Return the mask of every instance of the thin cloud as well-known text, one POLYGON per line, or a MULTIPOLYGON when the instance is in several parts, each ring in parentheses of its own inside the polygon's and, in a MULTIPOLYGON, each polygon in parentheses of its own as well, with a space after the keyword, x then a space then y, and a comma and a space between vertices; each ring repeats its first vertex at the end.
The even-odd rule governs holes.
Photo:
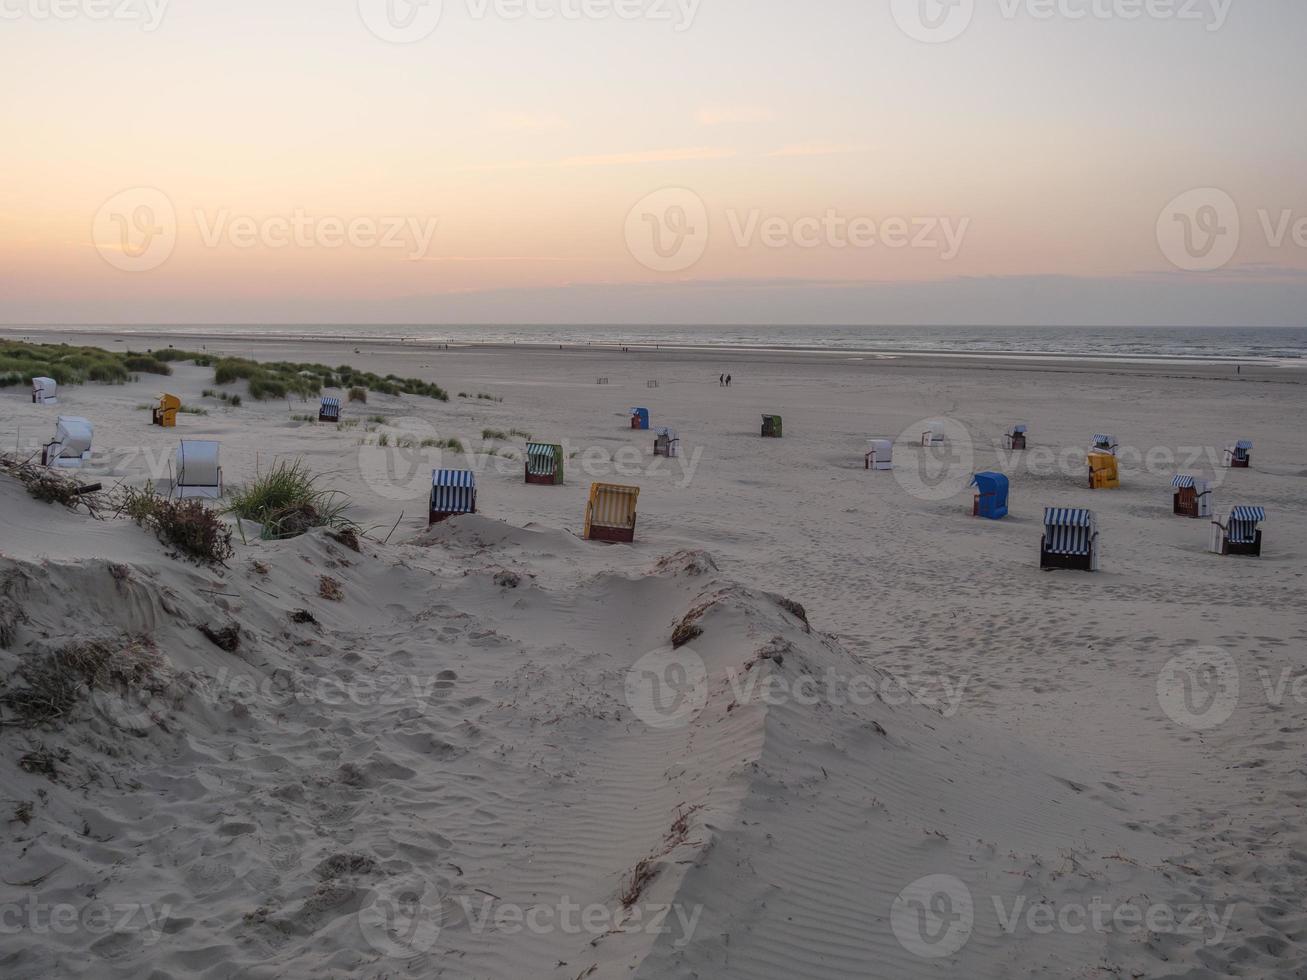
POLYGON ((712 126, 726 124, 753 123, 771 121, 775 116, 769 108, 758 106, 712 106, 700 108, 695 114, 696 121, 702 126, 712 126))
POLYGON ((560 129, 566 127, 567 123, 563 117, 555 113, 506 112, 493 114, 489 120, 490 127, 499 131, 522 132, 539 132, 560 129))
POLYGON ((557 263, 577 261, 571 258, 556 256, 421 256, 404 261, 440 263, 477 263, 510 262, 534 262, 557 263))
POLYGON ((607 154, 577 156, 563 159, 557 164, 566 167, 609 166, 654 163, 725 159, 736 155, 736 150, 719 147, 697 147, 695 148, 673 148, 660 150, 607 154))
POLYGON ((789 144, 765 154, 768 157, 800 157, 832 155, 858 152, 858 147, 838 144, 815 142, 813 143, 789 144))

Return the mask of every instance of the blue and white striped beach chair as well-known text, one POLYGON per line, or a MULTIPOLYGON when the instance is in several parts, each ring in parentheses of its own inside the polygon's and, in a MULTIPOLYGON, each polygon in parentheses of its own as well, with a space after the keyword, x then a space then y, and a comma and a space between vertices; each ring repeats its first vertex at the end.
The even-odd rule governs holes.
POLYGON ((1251 453, 1254 443, 1250 440, 1240 440, 1225 449, 1224 460, 1225 466, 1231 468, 1249 468, 1251 461, 1251 453))
POLYGON ((1265 509, 1259 506, 1234 506, 1225 522, 1218 518, 1212 522, 1212 538, 1210 550, 1217 554, 1232 555, 1261 556, 1262 532, 1258 525, 1266 520, 1265 509))
POLYGON ((475 474, 469 470, 435 470, 433 474, 433 481, 430 501, 429 524, 434 524, 458 515, 476 513, 476 485, 475 474))
POLYGON ((1091 510, 1072 508, 1046 508, 1044 518, 1044 533, 1041 542, 1040 568, 1045 569, 1059 568, 1092 571, 1098 571, 1098 533, 1094 514, 1091 510))
POLYGON ((1117 438, 1111 434, 1095 434, 1092 439, 1090 451, 1115 455, 1118 448, 1117 438))

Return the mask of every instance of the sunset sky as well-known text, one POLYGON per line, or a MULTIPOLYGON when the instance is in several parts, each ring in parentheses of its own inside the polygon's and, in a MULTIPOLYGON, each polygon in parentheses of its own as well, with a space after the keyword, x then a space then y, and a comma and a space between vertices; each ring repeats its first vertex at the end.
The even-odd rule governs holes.
POLYGON ((935 10, 939 0, 455 0, 409 9, 405 0, 226 0, 71 0, 67 20, 51 16, 51 0, 0 0, 0 162, 0 319, 4 322, 768 322, 1304 325, 1307 293, 1307 128, 1302 123, 1307 5, 1291 0, 1172 0, 1176 17, 1129 16, 1144 0, 1060 0, 1060 4, 990 0, 935 10), (921 39, 920 9, 959 36, 921 39))

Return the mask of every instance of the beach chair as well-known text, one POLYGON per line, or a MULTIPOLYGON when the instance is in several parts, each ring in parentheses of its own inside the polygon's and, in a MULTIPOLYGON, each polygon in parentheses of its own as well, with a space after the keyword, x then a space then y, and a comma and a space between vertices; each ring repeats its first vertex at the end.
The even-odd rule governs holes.
POLYGON ((659 388, 659 381, 650 379, 646 383, 646 387, 650 389, 659 388))
POLYGON ((564 481, 564 454, 562 446, 558 445, 538 443, 527 443, 524 467, 525 471, 525 483, 533 485, 562 485, 564 481))
POLYGON ((1027 438, 1028 426, 1024 424, 1019 424, 1009 427, 1006 431, 1004 437, 1004 448, 1010 450, 1023 450, 1027 449, 1027 438))
POLYGON ((223 480, 220 462, 220 444, 216 441, 192 440, 181 440, 176 456, 176 479, 175 494, 179 498, 219 499, 223 494, 223 480))
POLYGON ((937 420, 933 420, 926 423, 927 427, 921 434, 921 446, 928 446, 943 445, 945 442, 945 426, 943 421, 937 420))
POLYGON ((761 436, 765 438, 783 438, 783 421, 781 416, 773 414, 762 414, 761 436))
POLYGON ((1103 452, 1091 452, 1087 454, 1088 466, 1088 484, 1091 489, 1112 489, 1120 487, 1118 460, 1116 456, 1103 452))
POLYGON ((650 427, 650 414, 648 409, 636 407, 630 410, 630 427, 634 430, 648 430, 650 427))
POLYGON ((1009 480, 1005 475, 993 472, 981 472, 974 474, 971 485, 977 488, 973 503, 973 516, 996 520, 1006 517, 1008 513, 1009 480))
POLYGON ((1232 445, 1225 448, 1224 455, 1224 466, 1231 468, 1250 468, 1251 454, 1254 443, 1250 440, 1240 440, 1232 445))
POLYGON ((864 468, 868 470, 893 470, 893 441, 886 439, 874 438, 868 440, 868 450, 864 457, 864 468))
POLYGON ((585 514, 584 537, 588 540, 633 543, 637 516, 636 507, 640 490, 638 487, 604 483, 592 483, 585 514))
POLYGON ((325 422, 336 423, 340 421, 341 415, 341 402, 338 397, 330 396, 323 396, 320 401, 320 408, 318 418, 318 422, 325 422))
POLYGON ((1211 522, 1211 538, 1209 550, 1221 555, 1261 556, 1262 532, 1258 525, 1266 519, 1265 509, 1258 506, 1234 506, 1224 523, 1219 517, 1211 522))
POLYGON ((36 404, 57 404, 57 384, 54 379, 46 377, 33 377, 32 382, 32 402, 36 404))
POLYGON ((1118 448, 1118 443, 1116 437, 1110 434, 1095 434, 1092 439, 1090 447, 1090 452, 1115 455, 1118 448))
POLYGON ((1044 529, 1041 541, 1040 569, 1065 569, 1095 571, 1099 570, 1098 535, 1095 516, 1092 511, 1072 508, 1045 508, 1044 529))
POLYGON ((1211 486, 1207 480, 1190 475, 1175 475, 1172 482, 1173 494, 1173 513, 1178 516, 1198 518, 1211 516, 1213 494, 1211 486))
POLYGON ((54 439, 42 447, 42 463, 47 466, 65 468, 79 468, 89 459, 93 436, 93 426, 87 419, 79 417, 58 416, 54 439))
POLYGON ((476 513, 477 492, 475 474, 469 470, 434 470, 433 475, 429 511, 429 526, 441 522, 458 515, 476 513))
POLYGON ((601 385, 609 385, 609 378, 605 377, 601 377, 596 379, 596 384, 601 385))
POLYGON ((661 427, 655 430, 655 438, 653 451, 654 455, 675 458, 680 456, 680 442, 678 433, 673 429, 666 427, 661 427))
POLYGON ((152 420, 151 424, 163 427, 175 427, 178 413, 181 407, 181 401, 179 397, 168 393, 160 394, 158 404, 152 408, 152 420))

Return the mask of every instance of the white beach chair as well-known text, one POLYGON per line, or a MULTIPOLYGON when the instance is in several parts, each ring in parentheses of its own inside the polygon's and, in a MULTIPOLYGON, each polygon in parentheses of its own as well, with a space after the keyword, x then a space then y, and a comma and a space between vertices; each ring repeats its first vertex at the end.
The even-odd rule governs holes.
POLYGON ((57 384, 55 380, 47 377, 33 377, 32 382, 32 402, 36 404, 57 404, 57 384))
POLYGON ((890 439, 873 438, 868 440, 868 450, 864 458, 865 468, 869 470, 893 470, 893 443, 890 439))
POLYGON ((43 447, 42 461, 45 465, 63 468, 79 468, 90 458, 93 435, 93 426, 87 419, 79 417, 58 416, 54 439, 43 447))
POLYGON ((680 457, 680 440, 677 431, 668 427, 660 427, 655 430, 654 454, 671 458, 680 457))
POLYGON ((945 443, 945 426, 943 421, 937 420, 932 420, 926 423, 927 427, 921 434, 921 446, 942 445, 945 443))
POLYGON ((216 441, 194 440, 181 440, 176 456, 176 479, 175 494, 179 498, 219 499, 223 494, 223 481, 220 460, 220 444, 216 441))

